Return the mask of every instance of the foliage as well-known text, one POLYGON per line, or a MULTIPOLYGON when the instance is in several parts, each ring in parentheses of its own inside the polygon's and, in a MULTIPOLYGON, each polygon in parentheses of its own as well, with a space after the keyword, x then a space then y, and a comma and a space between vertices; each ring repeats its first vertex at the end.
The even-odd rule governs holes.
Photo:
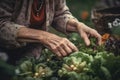
POLYGON ((14 73, 15 67, 13 66, 8 64, 1 60, 0 61, 0 79, 6 80, 7 78, 7 80, 13 76, 15 75, 15 71, 14 73), (6 78, 6 76, 7 76, 7 77, 6 78))
POLYGON ((16 70, 17 70, 17 75, 16 80, 52 80, 120 80, 120 56, 116 56, 113 54, 106 51, 105 50, 104 46, 97 46, 95 43, 95 39, 93 38, 92 37, 91 42, 92 44, 88 47, 86 47, 84 43, 80 44, 81 41, 82 43, 82 39, 79 43, 78 35, 74 34, 72 34, 70 39, 73 43, 77 45, 80 50, 80 51, 73 53, 70 55, 66 57, 59 59, 61 58, 58 58, 51 52, 47 49, 46 48, 43 52, 43 54, 39 60, 36 60, 33 58, 30 59, 30 58, 22 62, 16 70))

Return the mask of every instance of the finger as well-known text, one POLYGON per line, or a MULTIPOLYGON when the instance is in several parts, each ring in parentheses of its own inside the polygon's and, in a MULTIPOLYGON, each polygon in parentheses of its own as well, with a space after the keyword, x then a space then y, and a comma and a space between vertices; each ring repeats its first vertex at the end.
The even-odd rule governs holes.
POLYGON ((58 57, 62 57, 61 53, 60 53, 57 49, 52 52, 55 53, 58 57))
POLYGON ((100 45, 102 44, 102 39, 101 35, 97 33, 97 38, 99 46, 100 45))
POLYGON ((62 57, 61 53, 58 51, 55 52, 55 53, 58 57, 62 57))
POLYGON ((68 54, 69 54, 73 51, 72 50, 69 46, 65 44, 64 46, 63 44, 63 47, 68 54))
POLYGON ((53 51, 57 53, 57 55, 63 57, 63 56, 67 56, 68 53, 66 52, 63 45, 65 44, 64 41, 60 41, 62 42, 58 41, 60 42, 54 41, 52 47, 53 50, 55 50, 53 51), (53 47, 53 45, 54 45, 54 46, 53 47))
POLYGON ((78 50, 78 48, 72 43, 71 43, 66 44, 70 47, 68 48, 71 48, 73 52, 79 51, 78 50))
POLYGON ((98 44, 101 45, 102 45, 102 39, 100 37, 98 40, 98 44))
POLYGON ((101 45, 102 43, 102 39, 100 35, 98 34, 97 33, 97 37, 96 37, 98 41, 98 44, 101 45))
POLYGON ((82 31, 80 33, 81 37, 84 41, 87 46, 91 45, 90 44, 90 41, 87 35, 88 34, 82 31))
POLYGON ((61 46, 59 47, 58 48, 59 53, 60 52, 62 56, 67 56, 68 53, 66 52, 62 46, 61 46))
POLYGON ((95 37, 97 38, 99 46, 100 45, 102 44, 102 38, 100 34, 95 30, 93 29, 94 30, 90 32, 93 32, 91 34, 95 37))
POLYGON ((56 46, 52 46, 52 48, 49 48, 53 53, 59 57, 62 57, 61 53, 59 52, 56 46))

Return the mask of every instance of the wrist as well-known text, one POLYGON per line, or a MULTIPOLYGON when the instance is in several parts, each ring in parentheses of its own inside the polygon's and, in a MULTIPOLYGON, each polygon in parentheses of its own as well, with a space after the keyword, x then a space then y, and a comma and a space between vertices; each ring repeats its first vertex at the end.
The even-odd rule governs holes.
POLYGON ((41 43, 46 44, 46 43, 49 39, 50 38, 54 37, 55 36, 57 35, 44 31, 40 31, 38 39, 39 39, 39 43, 40 41, 41 43))
POLYGON ((49 33, 45 31, 41 31, 41 29, 38 34, 38 36, 39 34, 38 39, 40 43, 44 43, 46 41, 49 34, 49 33))
POLYGON ((66 31, 71 32, 76 32, 77 31, 78 21, 74 19, 71 19, 67 22, 66 31))
POLYGON ((85 24, 81 22, 77 21, 79 20, 72 19, 68 21, 67 28, 66 27, 67 31, 78 32, 78 30, 80 30, 83 26, 84 28, 85 24))
POLYGON ((17 34, 17 40, 21 42, 34 42, 37 43, 35 42, 40 43, 44 41, 45 34, 45 31, 39 30, 37 30, 29 28, 23 27, 25 28, 20 28, 17 34))

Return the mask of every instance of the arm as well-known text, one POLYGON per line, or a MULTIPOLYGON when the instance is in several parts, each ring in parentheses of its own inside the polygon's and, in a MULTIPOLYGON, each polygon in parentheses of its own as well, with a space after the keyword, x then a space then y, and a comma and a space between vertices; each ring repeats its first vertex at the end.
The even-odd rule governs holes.
POLYGON ((48 48, 59 57, 66 56, 72 52, 75 51, 77 51, 77 48, 73 45, 75 44, 73 44, 68 40, 65 38, 60 37, 56 35, 45 31, 32 29, 28 28, 21 28, 18 32, 17 37, 19 41, 24 42, 32 42, 41 43, 48 48))
MULTIPOLYGON (((12 1, 6 0, 2 1, 1 0, 0 7, 0 46, 5 47, 9 46, 10 47, 21 47, 21 43, 30 43, 28 42, 36 43, 40 43, 47 47, 48 48, 59 57, 66 56, 72 52, 75 51, 77 51, 77 48, 69 41, 65 38, 60 37, 54 34, 46 32, 47 31, 38 30, 27 28, 26 26, 15 24, 17 23, 12 22, 12 15, 14 7, 15 6, 11 7, 10 5, 12 2, 12 1), (4 4, 8 6, 7 7, 6 9, 3 8, 4 4), (5 2, 8 1, 7 3, 5 2), (3 13, 5 14, 2 14, 3 13)), ((14 0, 13 1, 14 2, 14 0)))
MULTIPOLYGON (((70 12, 69 9, 66 5, 66 0, 55 0, 55 13, 52 25, 55 29, 61 32, 66 33, 67 33, 66 30, 66 26, 69 19, 75 19, 70 12)), ((76 20, 77 20, 77 19, 76 18, 76 20)))
POLYGON ((66 31, 73 32, 78 32, 76 33, 80 34, 81 37, 84 41, 87 46, 91 45, 90 44, 89 36, 95 37, 98 41, 98 44, 101 45, 101 36, 96 30, 91 28, 86 25, 85 24, 73 19, 70 19, 67 24, 67 26, 66 31))
POLYGON ((88 37, 88 33, 89 34, 92 36, 97 38, 98 40, 98 44, 101 44, 101 38, 100 34, 98 34, 96 30, 92 29, 84 24, 80 22, 75 18, 73 17, 68 8, 66 5, 66 0, 56 0, 56 6, 57 4, 56 8, 55 19, 54 17, 53 25, 52 26, 56 28, 58 30, 65 33, 70 32, 78 32, 84 40, 86 44, 86 45, 90 45, 90 41, 88 37))
POLYGON ((22 43, 21 43, 16 40, 16 33, 18 32, 19 28, 23 27, 22 26, 14 23, 13 21, 12 23, 12 13, 14 12, 15 2, 14 0, 8 1, 10 0, 1 0, 0 3, 0 46, 2 47, 11 48, 15 48, 20 47, 26 44, 22 43))

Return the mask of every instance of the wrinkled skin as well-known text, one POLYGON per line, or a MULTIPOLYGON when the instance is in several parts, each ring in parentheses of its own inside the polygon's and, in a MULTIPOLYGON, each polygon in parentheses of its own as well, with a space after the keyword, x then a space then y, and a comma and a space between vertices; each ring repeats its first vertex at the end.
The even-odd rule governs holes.
MULTIPOLYGON (((59 57, 67 56, 68 55, 73 52, 78 51, 77 47, 67 39, 56 35, 45 31, 32 29, 23 27, 23 28, 20 29, 18 33, 18 37, 20 41, 32 42, 36 42, 41 43, 49 49, 59 57)), ((89 36, 95 37, 98 41, 98 44, 101 45, 101 37, 99 33, 95 30, 87 26, 86 25, 75 20, 69 20, 67 24, 67 30, 65 31, 73 32, 77 32, 83 39, 87 46, 91 45, 90 44, 89 36)))

